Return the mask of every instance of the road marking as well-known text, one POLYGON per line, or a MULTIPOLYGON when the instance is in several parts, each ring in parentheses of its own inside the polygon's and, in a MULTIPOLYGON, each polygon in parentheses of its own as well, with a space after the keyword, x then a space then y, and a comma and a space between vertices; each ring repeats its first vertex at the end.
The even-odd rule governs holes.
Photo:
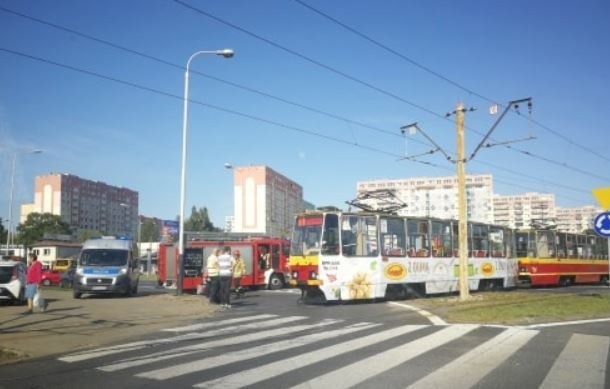
POLYGON ((562 387, 569 388, 601 388, 605 387, 605 380, 608 351, 610 344, 610 338, 603 336, 598 336, 578 334, 574 334, 559 356, 556 360, 540 387, 542 389, 546 389, 562 387))
POLYGON ((524 328, 539 328, 552 327, 572 325, 577 325, 593 323, 602 322, 606 322, 610 321, 610 318, 603 318, 599 319, 580 320, 560 322, 549 323, 539 324, 534 324, 521 327, 524 328))
POLYGON ((498 335, 475 348, 458 358, 447 364, 408 387, 410 389, 445 388, 449 387, 464 388, 472 387, 486 375, 503 362, 515 352, 537 335, 540 331, 528 330, 524 330, 516 328, 509 328, 498 335))
POLYGON ((221 325, 233 324, 248 321, 265 319, 277 317, 277 315, 271 314, 260 314, 262 315, 249 316, 230 319, 219 321, 214 321, 205 323, 201 323, 187 326, 179 327, 164 329, 161 331, 174 332, 190 332, 221 325))
POLYGON ((248 342, 263 340, 276 337, 289 335, 293 333, 310 329, 318 328, 342 322, 342 320, 327 319, 315 324, 306 324, 288 327, 283 327, 246 334, 208 341, 196 344, 173 349, 169 351, 162 351, 150 354, 140 357, 125 359, 113 364, 98 367, 99 370, 111 372, 129 368, 157 362, 163 360, 167 360, 213 348, 237 344, 244 344, 248 342))
POLYGON ((475 325, 452 325, 434 333, 404 344, 379 353, 351 364, 317 377, 293 387, 301 389, 320 387, 326 387, 335 389, 351 387, 383 372, 399 365, 431 350, 458 338, 478 327, 475 325))
MULTIPOLYGON (((276 326, 307 318, 304 316, 288 316, 290 317, 281 318, 259 322, 250 323, 231 327, 225 327, 207 331, 204 333, 190 333, 167 338, 133 342, 116 346, 100 348, 81 353, 73 354, 58 358, 58 360, 69 363, 91 359, 141 349, 147 347, 179 342, 187 340, 196 340, 245 330, 258 329, 261 325, 272 326, 276 326)), ((214 327, 221 327, 224 321, 217 321, 212 323, 214 327)))
POLYGON ((445 321, 439 317, 427 311, 417 307, 402 303, 394 302, 389 302, 387 304, 396 305, 415 312, 427 318, 432 324, 437 325, 448 325, 445 321))
MULTIPOLYGON (((163 380, 191 373, 196 372, 231 363, 258 358, 262 356, 301 346, 347 334, 354 333, 362 330, 378 326, 381 324, 367 323, 360 323, 336 330, 319 332, 313 334, 307 335, 250 348, 246 348, 235 353, 231 353, 202 359, 138 374, 136 376, 150 379, 163 380)), ((285 360, 282 360, 281 365, 288 369, 295 368, 292 364, 284 365, 285 360)), ((279 374, 276 370, 271 374, 279 374)), ((300 356, 295 358, 300 360, 300 356)))

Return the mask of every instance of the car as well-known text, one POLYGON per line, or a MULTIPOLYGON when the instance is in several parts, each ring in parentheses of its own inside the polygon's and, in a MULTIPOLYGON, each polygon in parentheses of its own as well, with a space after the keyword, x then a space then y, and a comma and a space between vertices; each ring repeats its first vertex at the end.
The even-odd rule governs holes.
POLYGON ((68 270, 62 273, 61 278, 59 283, 60 287, 65 288, 72 288, 75 274, 75 267, 69 267, 68 270))
POLYGON ((26 274, 27 270, 26 266, 22 261, 7 260, 9 261, 2 260, 0 263, 0 301, 11 302, 17 304, 21 304, 25 303, 26 274))
POLYGON ((42 271, 42 278, 41 283, 46 286, 53 285, 58 285, 60 282, 62 274, 60 271, 47 269, 42 271))

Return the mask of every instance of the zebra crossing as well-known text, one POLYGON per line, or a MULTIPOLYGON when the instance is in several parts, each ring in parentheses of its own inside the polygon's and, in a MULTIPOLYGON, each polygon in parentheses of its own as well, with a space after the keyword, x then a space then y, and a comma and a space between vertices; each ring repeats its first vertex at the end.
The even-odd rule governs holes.
MULTIPOLYGON (((483 387, 497 378, 511 376, 511 382, 494 383, 493 387, 514 387, 524 377, 536 375, 541 388, 583 387, 590 388, 606 388, 606 367, 609 363, 610 337, 579 334, 570 334, 548 368, 540 370, 532 363, 520 363, 517 375, 512 370, 521 356, 520 352, 525 346, 542 347, 548 340, 541 336, 541 329, 471 325, 420 325, 406 324, 390 326, 384 323, 368 322, 348 322, 338 319, 315 320, 306 316, 282 316, 271 314, 221 318, 187 326, 165 329, 158 338, 91 350, 58 357, 59 361, 71 364, 85 363, 101 373, 122 374, 141 384, 148 382, 153 387, 170 385, 200 388, 237 388, 246 386, 306 388, 319 387, 346 388, 350 387, 455 388, 483 387)), ((525 380, 521 386, 527 387, 525 380)))

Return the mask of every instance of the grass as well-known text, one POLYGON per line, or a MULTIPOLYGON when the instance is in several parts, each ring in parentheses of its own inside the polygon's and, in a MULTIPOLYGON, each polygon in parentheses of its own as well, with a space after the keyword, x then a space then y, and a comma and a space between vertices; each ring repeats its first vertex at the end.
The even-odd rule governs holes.
POLYGON ((499 292, 477 293, 473 295, 466 301, 459 301, 458 297, 448 297, 420 299, 414 301, 414 305, 431 311, 450 323, 470 323, 523 325, 559 321, 600 318, 610 318, 610 292, 606 291, 594 294, 562 293, 550 293, 526 291, 512 291, 510 292, 499 292))

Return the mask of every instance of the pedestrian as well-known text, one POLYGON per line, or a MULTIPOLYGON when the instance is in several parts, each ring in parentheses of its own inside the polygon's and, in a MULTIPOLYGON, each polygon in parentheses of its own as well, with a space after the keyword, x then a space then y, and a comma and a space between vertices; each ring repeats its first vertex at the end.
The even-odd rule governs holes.
MULTIPOLYGON (((30 253, 29 256, 30 260, 30 264, 27 271, 26 278, 26 287, 25 296, 28 302, 28 309, 25 313, 29 314, 33 313, 34 303, 34 298, 38 291, 38 287, 42 280, 42 266, 41 262, 37 260, 37 255, 34 253, 30 253)), ((46 308, 43 304, 42 309, 43 310, 46 308)))
POLYGON ((212 253, 207 259, 206 264, 207 277, 208 287, 208 294, 209 302, 213 304, 220 304, 219 283, 219 273, 218 256, 220 253, 220 248, 215 248, 212 253))
POLYGON ((222 307, 227 308, 231 308, 230 301, 230 297, 232 276, 232 272, 235 260, 231 255, 231 251, 230 247, 226 247, 223 252, 223 254, 218 257, 219 279, 220 291, 220 302, 222 307))
POLYGON ((244 274, 246 269, 245 264, 242 258, 239 250, 234 250, 233 255, 235 262, 233 269, 233 276, 234 288, 236 295, 237 300, 243 296, 243 291, 241 285, 241 279, 244 274))

